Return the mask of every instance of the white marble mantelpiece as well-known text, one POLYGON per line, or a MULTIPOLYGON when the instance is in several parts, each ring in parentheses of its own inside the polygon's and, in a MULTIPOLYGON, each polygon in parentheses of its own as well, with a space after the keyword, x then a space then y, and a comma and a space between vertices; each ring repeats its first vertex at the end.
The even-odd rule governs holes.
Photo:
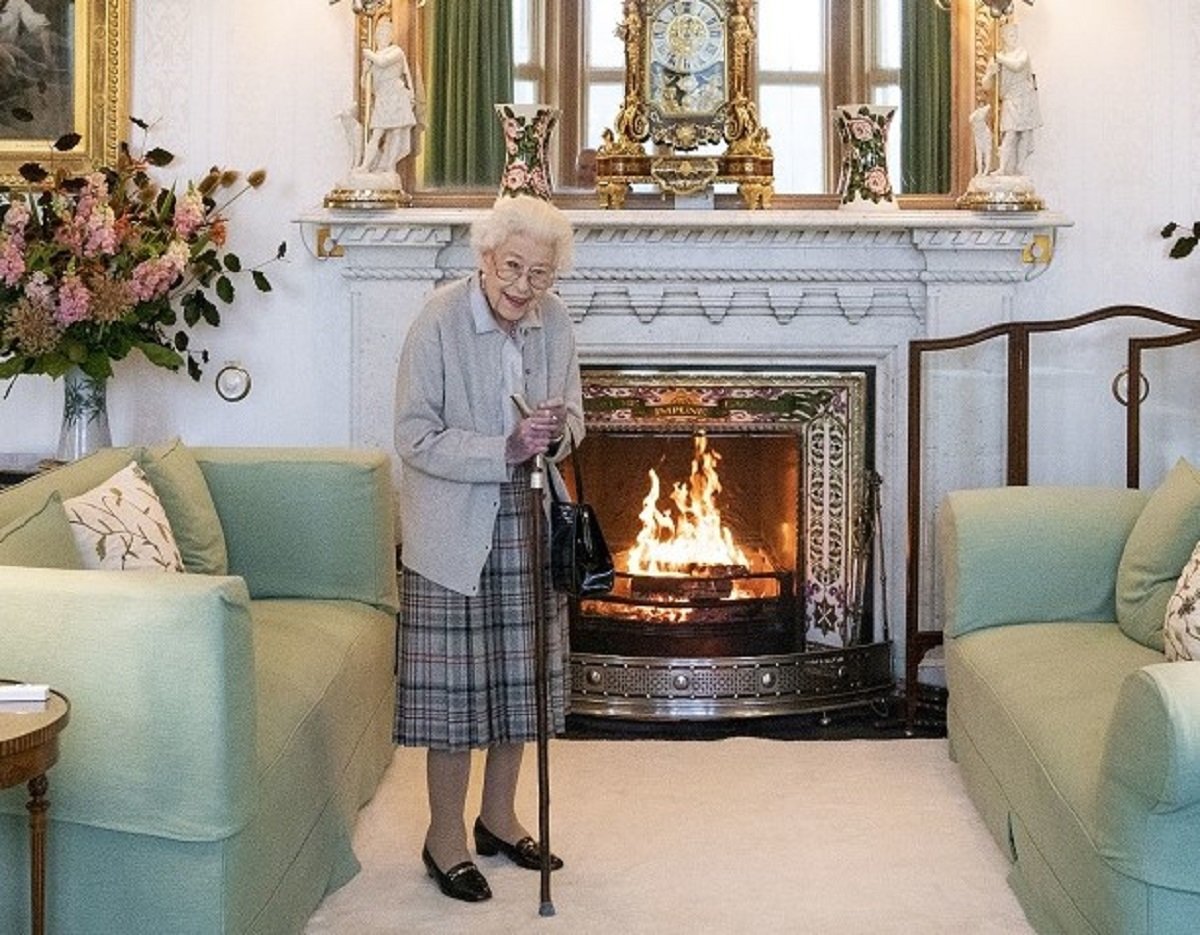
MULTIPOLYGON (((884 537, 893 638, 902 639, 905 447, 906 351, 910 339, 955 334, 1011 319, 1015 291, 1047 269, 1057 230, 1071 221, 1055 213, 985 214, 956 211, 707 211, 586 210, 567 212, 576 231, 575 266, 560 275, 556 288, 572 311, 582 363, 627 366, 726 364, 741 367, 871 367, 875 374, 875 466, 884 478, 884 537)), ((475 269, 468 226, 481 212, 475 209, 402 209, 371 212, 316 210, 300 218, 308 239, 345 254, 337 259, 346 284, 352 347, 352 441, 358 445, 391 449, 395 366, 407 328, 434 286, 475 269)), ((927 497, 935 501, 955 477, 938 478, 934 454, 927 497)), ((999 441, 980 439, 977 458, 1000 463, 999 441)))

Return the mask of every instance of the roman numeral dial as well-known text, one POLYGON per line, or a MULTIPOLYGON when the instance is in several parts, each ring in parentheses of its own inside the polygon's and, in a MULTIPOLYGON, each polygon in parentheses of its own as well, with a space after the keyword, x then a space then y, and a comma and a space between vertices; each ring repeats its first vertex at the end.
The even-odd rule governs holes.
POLYGON ((650 25, 650 41, 652 61, 678 74, 695 74, 724 59, 725 49, 725 26, 723 17, 713 6, 703 0, 672 0, 656 10, 650 25))

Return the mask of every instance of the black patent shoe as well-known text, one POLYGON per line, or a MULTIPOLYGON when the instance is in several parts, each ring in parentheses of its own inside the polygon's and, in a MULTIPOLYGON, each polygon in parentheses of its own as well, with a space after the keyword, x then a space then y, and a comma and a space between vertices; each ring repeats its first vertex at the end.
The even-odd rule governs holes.
MULTIPOLYGON (((473 827, 476 852, 482 856, 491 856, 501 853, 514 863, 523 868, 533 870, 541 870, 540 848, 533 838, 528 836, 522 838, 514 844, 507 843, 489 831, 478 817, 473 827)), ((562 860, 555 855, 550 854, 550 870, 560 870, 564 865, 562 860)))
POLYGON ((464 861, 443 872, 438 868, 427 847, 422 850, 422 858, 429 876, 435 880, 443 893, 452 898, 468 902, 479 902, 492 898, 492 893, 486 880, 473 862, 464 861))

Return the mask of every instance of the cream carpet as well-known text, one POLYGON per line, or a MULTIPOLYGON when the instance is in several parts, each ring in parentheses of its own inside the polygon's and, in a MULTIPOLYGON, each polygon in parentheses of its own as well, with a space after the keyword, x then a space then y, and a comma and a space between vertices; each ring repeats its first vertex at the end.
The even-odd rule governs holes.
MULTIPOLYGON (((720 741, 555 741, 551 746, 552 844, 567 866, 553 875, 554 917, 539 917, 539 876, 496 857, 478 860, 495 898, 479 905, 449 900, 426 875, 419 856, 426 823, 423 750, 399 749, 373 801, 362 811, 353 844, 363 867, 359 875, 324 901, 307 925, 306 935, 382 935, 388 933, 599 935, 766 935, 770 933, 984 935, 1032 932, 1006 882, 1006 863, 969 802, 944 740, 787 742, 737 737, 720 741)), ((525 824, 536 829, 536 769, 531 745, 522 777, 525 824)), ((477 810, 482 761, 477 755, 468 802, 469 821, 477 810)))

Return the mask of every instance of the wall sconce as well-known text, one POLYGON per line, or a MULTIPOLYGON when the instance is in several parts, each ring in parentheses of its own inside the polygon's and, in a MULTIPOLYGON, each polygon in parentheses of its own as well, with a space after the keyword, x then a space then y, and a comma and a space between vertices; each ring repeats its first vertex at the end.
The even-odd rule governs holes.
POLYGON ((217 372, 214 383, 217 394, 224 400, 228 402, 239 402, 249 394, 252 384, 250 373, 237 361, 227 363, 217 372))

